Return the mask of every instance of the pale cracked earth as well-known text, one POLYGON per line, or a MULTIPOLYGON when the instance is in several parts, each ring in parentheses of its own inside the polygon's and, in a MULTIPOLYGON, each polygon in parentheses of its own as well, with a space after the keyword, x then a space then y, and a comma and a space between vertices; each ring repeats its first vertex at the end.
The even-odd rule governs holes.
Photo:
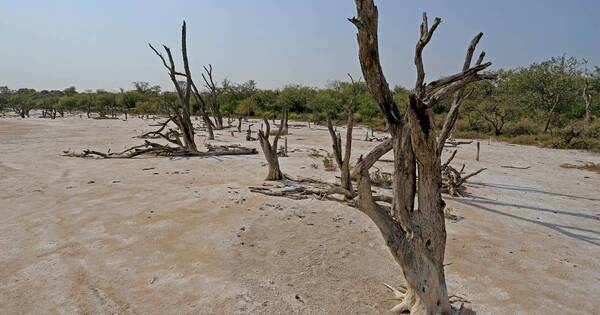
MULTIPOLYGON (((355 209, 331 201, 309 200, 295 201, 250 193, 247 187, 262 184, 267 171, 262 155, 213 158, 143 158, 127 160, 100 160, 61 157, 62 150, 91 148, 116 151, 143 141, 132 137, 153 128, 148 120, 96 120, 74 117, 55 119, 0 117, 0 314, 382 314, 395 303, 382 283, 403 284, 401 271, 386 248, 376 226, 355 209)), ((600 162, 600 155, 578 151, 563 151, 482 141, 480 162, 474 161, 475 144, 461 145, 454 166, 466 163, 467 172, 486 166, 488 170, 470 180, 467 198, 444 198, 461 220, 447 223, 448 236, 446 276, 450 293, 465 297, 477 314, 600 314, 600 174, 559 166, 564 163, 600 162), (504 168, 500 165, 521 166, 529 169, 504 168)), ((295 121, 289 135, 290 157, 279 159, 284 173, 315 177, 334 182, 336 173, 323 171, 322 161, 309 157, 310 149, 330 151, 329 135, 323 126, 311 129, 295 121)), ((256 142, 246 142, 244 134, 218 131, 216 144, 236 143, 259 148, 256 142)), ((354 159, 377 143, 363 141, 365 129, 355 130, 354 159)), ((390 163, 380 162, 375 166, 389 170, 390 163)), ((198 134, 197 143, 206 143, 204 134, 198 134)))

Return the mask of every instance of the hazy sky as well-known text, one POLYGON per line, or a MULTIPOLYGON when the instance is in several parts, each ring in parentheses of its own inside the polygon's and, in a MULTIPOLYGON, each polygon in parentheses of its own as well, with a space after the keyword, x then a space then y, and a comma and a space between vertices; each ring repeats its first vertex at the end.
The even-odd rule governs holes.
MULTIPOLYGON (((201 66, 212 62, 217 79, 230 78, 234 83, 254 79, 261 88, 276 88, 293 82, 322 87, 330 80, 345 79, 347 72, 360 76, 354 26, 345 19, 355 14, 354 0, 293 0, 113 1, 106 0, 90 1, 52 1, 0 0, 0 86, 7 85, 11 88, 61 89, 73 85, 79 90, 103 88, 108 90, 131 89, 133 81, 146 81, 172 89, 164 69, 155 55, 147 46, 147 42, 168 44, 179 57, 180 26, 184 18, 188 24, 188 50, 192 68, 198 79, 201 66)), ((424 54, 428 80, 460 70, 467 43, 480 30, 485 34, 479 46, 485 50, 494 67, 514 67, 562 54, 586 58, 593 64, 600 64, 600 1, 594 0, 427 1, 376 0, 380 11, 380 50, 385 73, 391 84, 413 85, 415 72, 412 60, 422 11, 427 11, 430 17, 439 16, 443 21, 424 54)))

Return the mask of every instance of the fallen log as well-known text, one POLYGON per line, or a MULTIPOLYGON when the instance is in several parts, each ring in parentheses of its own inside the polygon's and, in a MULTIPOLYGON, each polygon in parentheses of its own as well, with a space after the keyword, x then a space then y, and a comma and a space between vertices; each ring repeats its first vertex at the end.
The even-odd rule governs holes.
POLYGON ((133 158, 142 155, 167 156, 197 156, 202 157, 232 155, 250 155, 259 153, 255 148, 249 148, 238 145, 220 146, 215 146, 207 144, 208 151, 188 151, 184 150, 179 147, 173 147, 150 142, 146 140, 144 144, 132 147, 120 152, 101 152, 94 150, 86 149, 81 152, 69 151, 70 150, 63 151, 63 156, 86 158, 94 158, 92 157, 109 159, 126 158, 133 158))

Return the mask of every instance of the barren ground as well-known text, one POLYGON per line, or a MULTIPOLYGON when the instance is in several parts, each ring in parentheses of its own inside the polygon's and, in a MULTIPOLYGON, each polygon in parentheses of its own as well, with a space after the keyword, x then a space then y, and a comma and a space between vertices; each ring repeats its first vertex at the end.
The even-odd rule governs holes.
MULTIPOLYGON (((140 158, 128 160, 99 160, 62 157, 61 150, 90 148, 116 151, 143 141, 131 137, 155 128, 147 125, 153 121, 132 118, 128 121, 81 119, 77 116, 57 120, 0 118, 0 314, 381 314, 394 304, 382 283, 403 284, 402 272, 393 260, 374 224, 355 209, 330 201, 309 200, 295 201, 250 193, 246 187, 261 184, 266 172, 263 155, 211 158, 140 158)), ((446 275, 450 293, 465 297, 478 314, 600 314, 600 174, 559 166, 564 163, 600 162, 600 155, 578 151, 563 151, 482 141, 481 162, 474 162, 475 144, 461 146, 453 165, 467 164, 467 172, 486 166, 488 170, 470 180, 467 198, 444 198, 455 213, 464 219, 455 222, 447 221, 448 238, 446 275), (530 169, 504 168, 500 165, 526 166, 530 169)), ((309 157, 310 148, 330 150, 330 138, 325 128, 294 127, 289 136, 290 157, 279 159, 284 173, 316 177, 334 182, 336 173, 323 171, 322 160, 309 157)), ((238 143, 258 147, 258 142, 246 143, 244 133, 231 137, 229 131, 218 131, 216 143, 238 143)), ((354 159, 378 143, 363 141, 365 130, 355 131, 354 159)), ((381 162, 375 166, 387 169, 390 163, 381 162)), ((196 141, 206 142, 201 133, 196 141)))

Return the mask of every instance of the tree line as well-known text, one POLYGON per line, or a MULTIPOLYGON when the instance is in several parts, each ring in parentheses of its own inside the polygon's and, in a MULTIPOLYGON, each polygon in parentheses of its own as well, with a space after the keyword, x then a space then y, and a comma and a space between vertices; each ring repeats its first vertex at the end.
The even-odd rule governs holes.
MULTIPOLYGON (((455 136, 472 137, 496 136, 510 141, 566 147, 600 150, 600 123, 594 118, 600 115, 600 66, 591 67, 586 60, 563 56, 559 56, 518 68, 488 71, 497 76, 497 80, 477 82, 465 90, 465 113, 456 124, 455 136)), ((289 85, 277 90, 259 89, 254 79, 241 83, 234 83, 227 79, 215 84, 211 67, 206 69, 204 89, 200 92, 208 102, 206 110, 210 116, 217 117, 217 129, 223 128, 221 117, 225 117, 229 124, 236 117, 273 117, 285 109, 291 120, 300 119, 315 123, 321 123, 329 119, 344 121, 346 104, 354 97, 355 107, 353 114, 355 122, 376 128, 386 129, 385 120, 375 100, 369 92, 364 82, 330 81, 324 89, 300 85, 289 85)), ((12 90, 5 86, 0 88, 0 108, 4 111, 13 110, 23 118, 28 117, 31 110, 41 110, 43 117, 51 118, 62 117, 66 113, 83 112, 89 117, 108 118, 131 114, 142 116, 168 114, 172 104, 178 101, 176 92, 162 91, 160 86, 141 81, 133 83, 133 89, 114 92, 102 90, 78 92, 74 86, 61 90, 37 90, 25 88, 12 90)), ((408 96, 412 91, 401 86, 395 86, 391 91, 401 113, 406 109, 408 96)), ((439 124, 450 106, 449 100, 436 104, 433 112, 439 124)), ((190 100, 193 113, 198 114, 200 107, 195 99, 190 100)))

